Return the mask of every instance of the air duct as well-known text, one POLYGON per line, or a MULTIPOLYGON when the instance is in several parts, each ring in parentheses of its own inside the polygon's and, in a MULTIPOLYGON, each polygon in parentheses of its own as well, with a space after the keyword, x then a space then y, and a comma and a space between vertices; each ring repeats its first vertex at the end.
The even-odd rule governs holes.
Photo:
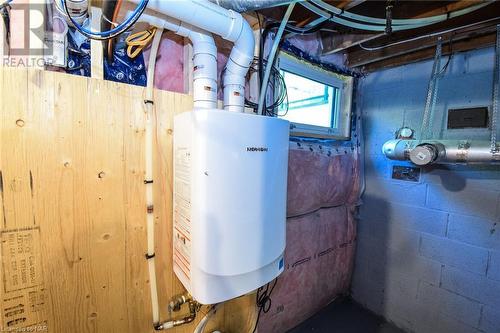
POLYGON ((280 6, 289 4, 293 2, 298 2, 302 0, 209 0, 224 8, 233 10, 240 13, 250 11, 280 6))
POLYGON ((397 139, 388 141, 384 144, 382 150, 385 156, 391 160, 410 161, 414 164, 421 166, 436 164, 459 164, 500 163, 500 154, 492 153, 491 148, 490 141, 458 140, 403 140, 397 139))
MULTIPOLYGON (((247 21, 237 12, 220 7, 207 0, 172 1, 154 0, 149 0, 147 8, 155 11, 205 31, 221 36, 222 38, 235 43, 224 71, 223 81, 224 93, 224 108, 229 111, 244 112, 244 100, 245 76, 253 59, 254 47, 254 39, 252 30, 247 21)), ((136 3, 140 0, 131 0, 136 3)))

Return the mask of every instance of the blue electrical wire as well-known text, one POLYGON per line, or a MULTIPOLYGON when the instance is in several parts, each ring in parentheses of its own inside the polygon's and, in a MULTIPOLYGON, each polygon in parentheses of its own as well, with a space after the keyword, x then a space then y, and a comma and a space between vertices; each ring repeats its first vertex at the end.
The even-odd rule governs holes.
POLYGON ((116 27, 110 30, 101 32, 92 31, 83 27, 76 22, 71 15, 67 6, 66 0, 61 0, 64 9, 67 15, 72 23, 78 31, 88 38, 100 40, 105 40, 113 38, 119 35, 131 27, 137 21, 144 11, 149 1, 150 0, 142 0, 130 16, 123 22, 116 27))

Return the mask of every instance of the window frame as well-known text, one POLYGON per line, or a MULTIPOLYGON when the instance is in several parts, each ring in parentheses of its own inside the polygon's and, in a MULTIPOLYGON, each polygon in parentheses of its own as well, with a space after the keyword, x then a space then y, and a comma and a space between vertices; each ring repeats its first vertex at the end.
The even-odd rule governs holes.
POLYGON ((324 70, 317 66, 294 57, 281 51, 278 56, 276 64, 278 70, 282 70, 338 89, 339 100, 337 105, 340 106, 332 111, 332 121, 336 123, 334 127, 327 127, 300 123, 290 122, 290 135, 295 136, 317 138, 322 139, 351 140, 351 111, 353 84, 354 78, 348 76, 344 76, 324 70))

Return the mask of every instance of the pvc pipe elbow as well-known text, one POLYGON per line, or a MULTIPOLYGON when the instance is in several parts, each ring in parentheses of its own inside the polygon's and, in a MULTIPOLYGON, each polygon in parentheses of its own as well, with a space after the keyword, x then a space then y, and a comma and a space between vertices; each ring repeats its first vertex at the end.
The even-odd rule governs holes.
POLYGON ((230 59, 236 64, 244 68, 245 70, 245 75, 253 59, 254 52, 255 48, 255 41, 253 31, 252 29, 246 20, 244 20, 242 16, 238 14, 240 19, 242 22, 241 26, 241 30, 238 37, 234 42, 234 46, 232 50, 230 55, 230 59))
POLYGON ((193 44, 193 49, 194 55, 202 53, 211 55, 216 58, 217 54, 217 50, 214 39, 211 33, 191 25, 185 23, 181 23, 181 25, 177 33, 182 36, 187 37, 193 44))
POLYGON ((224 109, 228 111, 244 112, 245 88, 245 78, 253 58, 255 45, 253 32, 247 21, 243 19, 241 15, 238 14, 241 29, 238 36, 226 65, 223 79, 224 83, 224 109))

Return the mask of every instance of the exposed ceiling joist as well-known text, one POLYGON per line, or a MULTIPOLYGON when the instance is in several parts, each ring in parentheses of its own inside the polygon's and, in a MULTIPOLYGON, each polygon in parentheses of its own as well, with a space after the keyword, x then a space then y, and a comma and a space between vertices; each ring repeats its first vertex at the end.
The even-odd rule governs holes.
POLYGON ((353 8, 368 0, 347 0, 349 1, 344 1, 337 5, 337 8, 348 10, 353 8))
MULTIPOLYGON (((432 53, 436 43, 436 37, 432 37, 421 39, 417 42, 410 42, 384 48, 366 51, 367 50, 361 50, 350 52, 348 55, 348 62, 350 67, 359 67, 382 62, 386 60, 411 54, 428 49, 432 53)), ((493 22, 486 23, 477 25, 474 30, 462 32, 458 31, 449 32, 441 35, 446 45, 453 44, 453 50, 457 50, 454 45, 464 40, 477 39, 486 35, 490 35, 496 31, 496 27, 493 22)), ((370 67, 375 67, 378 65, 374 65, 370 67)))
MULTIPOLYGON (((478 4, 486 1, 476 0, 461 0, 453 2, 451 1, 447 4, 441 7, 432 9, 428 11, 425 11, 414 16, 411 18, 423 18, 433 16, 446 14, 450 12, 461 10, 478 4)), ((492 2, 494 1, 489 1, 492 2)))
MULTIPOLYGON (((440 34, 446 42, 453 36, 453 50, 457 51, 482 47, 482 42, 489 46, 493 27, 486 29, 485 24, 463 29, 472 23, 485 21, 498 18, 500 23, 500 1, 486 0, 473 0, 437 1, 428 0, 408 1, 396 1, 393 14, 395 18, 420 18, 446 14, 473 6, 486 1, 491 4, 472 13, 471 13, 419 28, 395 32, 388 35, 379 32, 373 33, 347 28, 331 22, 326 23, 322 28, 321 37, 323 48, 323 55, 341 52, 345 54, 350 67, 362 67, 371 70, 402 63, 426 59, 432 56, 435 48, 436 38, 440 34), (367 47, 371 45, 372 49, 365 50, 360 47, 367 47), (375 46, 390 45, 381 49, 375 46), (460 30, 455 30, 461 26, 460 30)), ((340 9, 348 10, 356 7, 353 12, 370 17, 385 18, 386 1, 350 0, 323 0, 340 9)), ((294 13, 293 21, 303 23, 317 17, 300 5, 294 13)), ((282 15, 281 9, 266 10, 266 16, 279 20, 282 15)), ((494 22, 489 21, 489 25, 493 26, 494 22)))
MULTIPOLYGON (((432 59, 435 53, 435 48, 428 48, 423 50, 413 52, 398 57, 392 58, 369 64, 363 67, 363 70, 367 72, 371 72, 382 69, 403 65, 420 61, 432 59)), ((453 45, 453 53, 460 52, 483 48, 495 45, 496 37, 496 33, 491 33, 489 34, 472 39, 468 39, 459 41, 453 45)), ((450 54, 450 49, 448 44, 443 46, 443 56, 446 56, 450 54)))
POLYGON ((322 54, 325 55, 331 54, 343 51, 349 48, 378 38, 385 34, 322 34, 322 40, 323 50, 322 54))

